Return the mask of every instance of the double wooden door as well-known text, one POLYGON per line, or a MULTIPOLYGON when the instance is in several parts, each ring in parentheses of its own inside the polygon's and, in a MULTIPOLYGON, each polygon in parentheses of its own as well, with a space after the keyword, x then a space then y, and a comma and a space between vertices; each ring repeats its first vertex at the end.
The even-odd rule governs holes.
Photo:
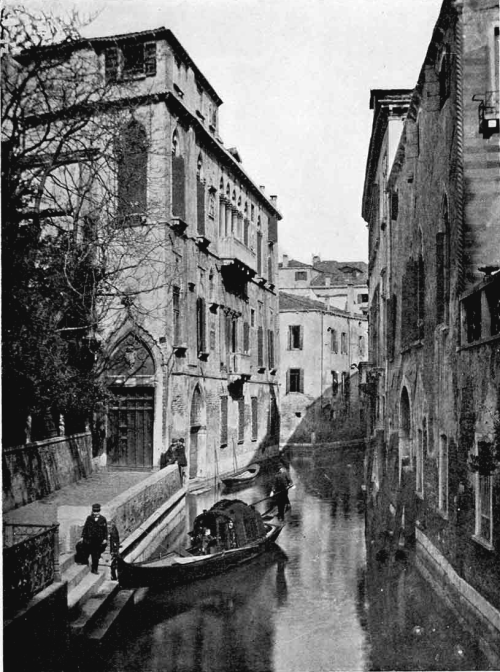
POLYGON ((153 433, 154 411, 154 388, 145 387, 111 388, 114 398, 109 405, 108 422, 108 438, 107 443, 108 463, 111 467, 132 469, 151 468, 153 464, 153 433))

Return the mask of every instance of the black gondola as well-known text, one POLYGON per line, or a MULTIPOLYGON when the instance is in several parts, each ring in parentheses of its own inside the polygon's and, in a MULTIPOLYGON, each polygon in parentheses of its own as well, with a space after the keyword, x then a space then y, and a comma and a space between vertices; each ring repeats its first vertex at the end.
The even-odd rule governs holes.
POLYGON ((193 529, 190 534, 193 544, 183 552, 173 552, 155 560, 129 564, 122 556, 118 557, 117 567, 120 586, 125 588, 140 587, 172 587, 224 572, 232 568, 257 557, 273 544, 283 527, 283 523, 275 524, 265 522, 254 508, 239 500, 228 500, 224 499, 215 504, 211 509, 202 513, 195 519, 193 529))

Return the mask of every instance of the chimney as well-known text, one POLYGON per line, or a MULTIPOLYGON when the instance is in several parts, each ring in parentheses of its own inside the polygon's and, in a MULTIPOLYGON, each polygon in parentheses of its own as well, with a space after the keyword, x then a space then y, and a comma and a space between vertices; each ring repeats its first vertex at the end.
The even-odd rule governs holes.
POLYGON ((325 279, 325 287, 330 287, 331 285, 331 280, 330 276, 326 276, 325 279))
POLYGON ((265 190, 265 185, 260 185, 260 190, 264 192, 265 190))
POLYGON ((288 267, 288 255, 283 254, 282 261, 282 267, 284 268, 288 267))
POLYGON ((321 261, 321 259, 319 255, 313 255, 312 258, 312 264, 313 266, 317 264, 321 261))
POLYGON ((274 206, 277 206, 277 195, 270 195, 270 199, 274 206))

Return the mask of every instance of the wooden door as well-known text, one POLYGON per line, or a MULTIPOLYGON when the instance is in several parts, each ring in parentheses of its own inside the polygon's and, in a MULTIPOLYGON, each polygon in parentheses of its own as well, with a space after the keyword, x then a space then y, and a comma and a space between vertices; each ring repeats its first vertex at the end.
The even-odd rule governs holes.
POLYGON ((117 468, 142 469, 152 468, 153 460, 154 388, 130 387, 128 388, 111 388, 115 398, 111 401, 109 409, 108 442, 108 465, 117 468))

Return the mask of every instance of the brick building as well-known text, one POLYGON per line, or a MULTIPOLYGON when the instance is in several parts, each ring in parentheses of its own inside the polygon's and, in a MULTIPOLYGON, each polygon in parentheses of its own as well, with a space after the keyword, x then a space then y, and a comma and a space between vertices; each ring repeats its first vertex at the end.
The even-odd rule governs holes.
POLYGON ((370 297, 369 369, 363 384, 370 401, 368 475, 371 507, 369 519, 379 543, 390 538, 395 544, 416 539, 416 558, 423 572, 450 598, 470 624, 487 634, 480 642, 493 661, 500 661, 500 506, 499 453, 500 235, 500 186, 498 80, 499 3, 456 2, 444 0, 415 90, 374 90, 370 95, 374 118, 366 171, 362 213, 369 226, 369 275, 370 297))
MULTIPOLYGON (((120 257, 123 270, 115 276, 114 293, 95 334, 102 344, 107 384, 114 395, 96 431, 101 446, 93 453, 96 464, 119 468, 156 468, 162 452, 173 438, 185 438, 190 478, 208 478, 267 454, 278 444, 279 428, 278 398, 279 332, 277 284, 277 223, 281 219, 275 196, 269 196, 247 175, 236 148, 226 148, 219 134, 218 113, 222 100, 170 30, 161 28, 151 31, 87 40, 62 46, 70 61, 82 60, 81 77, 87 72, 99 73, 108 86, 107 100, 96 107, 96 118, 104 120, 115 114, 121 119, 119 137, 110 144, 116 162, 114 171, 102 171, 88 190, 95 206, 103 184, 116 192, 114 212, 96 208, 92 220, 97 238, 107 213, 118 224, 113 244, 105 252, 120 257)), ((78 162, 67 156, 62 169, 78 162)), ((47 59, 61 47, 46 48, 47 59)), ((87 147, 87 157, 95 148, 87 147)))
POLYGON ((317 441, 330 441, 345 438, 353 439, 363 435, 363 411, 359 404, 358 383, 358 367, 367 357, 367 319, 365 315, 350 313, 303 296, 280 291, 279 311, 281 342, 280 366, 281 400, 281 442, 310 442, 312 431, 317 441), (351 431, 345 432, 348 425, 351 431))

